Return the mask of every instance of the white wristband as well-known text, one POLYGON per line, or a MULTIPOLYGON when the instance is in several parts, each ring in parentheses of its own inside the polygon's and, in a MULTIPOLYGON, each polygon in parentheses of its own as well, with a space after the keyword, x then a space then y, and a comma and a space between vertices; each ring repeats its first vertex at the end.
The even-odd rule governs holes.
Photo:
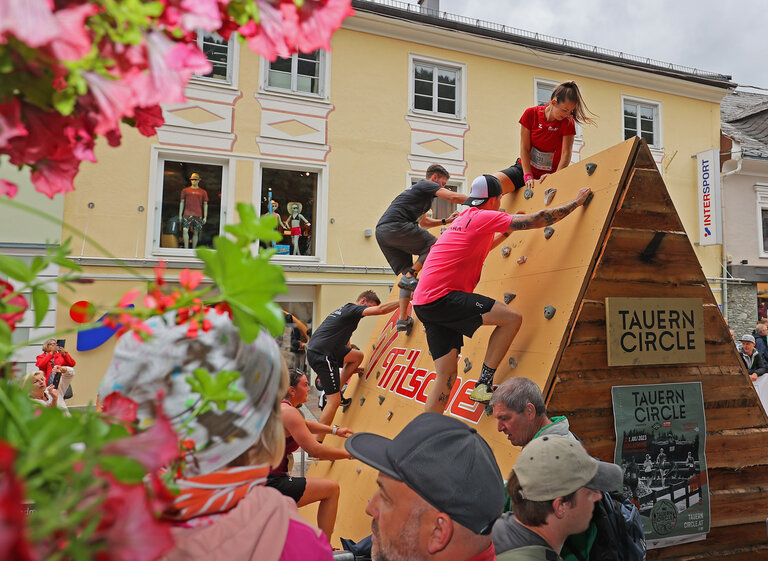
POLYGON ((336 435, 339 428, 339 426, 335 425, 333 425, 332 430, 332 434, 335 435, 336 435))

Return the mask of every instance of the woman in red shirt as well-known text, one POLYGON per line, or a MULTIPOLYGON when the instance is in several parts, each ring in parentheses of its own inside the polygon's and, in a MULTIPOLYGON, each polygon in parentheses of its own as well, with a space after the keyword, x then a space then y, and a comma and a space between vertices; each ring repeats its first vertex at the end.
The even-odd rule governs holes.
POLYGON ((595 122, 586 113, 592 114, 587 107, 575 82, 569 81, 559 85, 553 90, 549 104, 527 108, 519 121, 521 125, 521 149, 520 157, 513 166, 492 175, 499 179, 504 193, 511 192, 524 186, 533 187, 534 181, 569 166, 575 133, 575 123, 583 124, 595 122))
POLYGON ((58 346, 56 339, 47 339, 42 348, 44 352, 38 355, 36 359, 36 366, 45 374, 46 386, 49 384, 49 380, 54 366, 64 366, 73 367, 77 364, 74 359, 63 348, 58 346))

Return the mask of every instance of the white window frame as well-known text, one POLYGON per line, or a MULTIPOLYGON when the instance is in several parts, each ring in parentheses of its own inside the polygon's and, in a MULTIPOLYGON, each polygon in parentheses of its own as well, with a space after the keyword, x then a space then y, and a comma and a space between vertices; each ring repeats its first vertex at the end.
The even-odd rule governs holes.
POLYGON ((317 191, 315 196, 316 212, 315 220, 308 218, 312 224, 312 231, 315 238, 315 255, 274 255, 271 260, 281 264, 325 264, 327 260, 328 214, 328 165, 295 160, 262 158, 256 161, 254 167, 253 190, 253 203, 256 210, 260 214, 263 187, 262 182, 263 168, 269 168, 293 171, 301 170, 317 174, 317 191))
MULTIPOLYGON (((229 86, 237 89, 238 83, 239 53, 240 42, 237 40, 236 33, 232 33, 227 44, 228 49, 227 62, 227 78, 224 79, 199 75, 193 75, 191 82, 195 82, 212 86, 229 86)), ((203 38, 204 30, 197 31, 196 43, 201 52, 203 52, 203 38)))
POLYGON ((319 79, 319 93, 313 93, 300 91, 295 88, 297 76, 297 53, 292 55, 292 64, 291 79, 292 85, 291 89, 281 88, 269 85, 269 77, 270 61, 263 57, 260 58, 260 68, 259 93, 268 93, 328 102, 330 97, 331 53, 320 49, 320 59, 318 65, 320 72, 319 79))
MULTIPOLYGON (((547 79, 535 78, 534 83, 533 95, 534 99, 534 105, 540 105, 540 101, 538 98, 538 91, 539 87, 547 87, 550 91, 550 97, 545 101, 548 102, 551 98, 551 91, 561 83, 547 79)), ((581 124, 575 121, 575 139, 580 141, 583 137, 583 128, 581 124)))
POLYGON ((764 210, 768 211, 768 183, 755 183, 754 188, 756 195, 757 221, 758 247, 758 253, 761 258, 768 258, 768 251, 765 250, 763 242, 763 228, 762 211, 764 210))
POLYGON ((466 64, 447 60, 424 56, 414 53, 409 53, 408 78, 408 105, 410 114, 436 119, 465 122, 466 120, 466 98, 467 68, 466 64), (416 64, 430 65, 457 71, 456 98, 456 113, 452 115, 440 113, 436 110, 436 105, 434 111, 428 111, 415 108, 415 99, 414 68, 416 64))
POLYGON ((230 217, 234 216, 234 199, 236 159, 212 156, 208 153, 189 150, 175 150, 162 147, 153 146, 150 171, 148 195, 147 230, 145 249, 145 256, 151 256, 162 257, 170 261, 177 259, 185 261, 196 258, 195 250, 191 248, 160 248, 162 229, 162 203, 164 171, 165 162, 169 160, 222 166, 221 205, 221 214, 219 235, 224 234, 224 226, 230 222, 230 217))
MULTIPOLYGON (((652 108, 654 111, 654 144, 649 144, 650 149, 662 150, 664 145, 662 135, 662 106, 661 102, 653 100, 630 96, 622 95, 620 108, 621 122, 621 141, 625 141, 626 132, 624 122, 624 109, 625 103, 631 103, 652 108)), ((639 121, 636 136, 640 137, 639 121)), ((638 112, 638 120, 639 118, 639 110, 638 112)))

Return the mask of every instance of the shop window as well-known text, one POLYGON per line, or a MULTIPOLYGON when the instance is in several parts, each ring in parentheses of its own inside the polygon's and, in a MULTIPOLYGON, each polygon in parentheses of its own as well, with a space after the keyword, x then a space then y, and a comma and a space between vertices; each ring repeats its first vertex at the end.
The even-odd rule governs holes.
POLYGON ((160 197, 161 214, 159 227, 161 232, 159 237, 159 248, 180 249, 202 247, 212 247, 213 238, 220 234, 222 218, 222 186, 225 180, 226 166, 222 165, 184 160, 166 160, 161 160, 162 182, 160 197))
POLYGON ((268 214, 270 202, 279 219, 278 227, 282 235, 282 240, 275 244, 278 255, 305 256, 316 256, 316 246, 315 225, 317 217, 317 204, 318 174, 310 171, 262 168, 262 189, 261 214, 268 214))

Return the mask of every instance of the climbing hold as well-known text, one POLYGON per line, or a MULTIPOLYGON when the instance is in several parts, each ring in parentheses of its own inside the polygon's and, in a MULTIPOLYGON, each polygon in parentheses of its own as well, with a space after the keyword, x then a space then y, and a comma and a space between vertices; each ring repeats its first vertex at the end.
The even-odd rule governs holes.
POLYGON ((365 397, 363 396, 361 396, 360 401, 360 406, 362 406, 363 405, 365 401, 365 397))
POLYGON ((526 256, 522 256, 518 258, 517 261, 518 264, 523 264, 527 261, 527 257, 526 256))
POLYGON ((362 469, 362 468, 358 466, 356 469, 356 473, 361 473, 362 469))
POLYGON ((379 378, 381 374, 380 370, 377 370, 375 378, 378 379, 379 379, 379 378))
POLYGON ((589 205, 594 196, 594 194, 595 193, 591 192, 590 193, 583 204, 584 208, 585 207, 589 205))
POLYGON ((509 257, 509 256, 511 252, 511 248, 507 246, 503 246, 501 250, 502 257, 505 258, 509 257))
POLYGON ((378 398, 379 404, 381 405, 385 399, 385 396, 383 395, 379 395, 378 398))
POLYGON ((493 412, 493 407, 491 407, 490 402, 488 403, 486 403, 484 407, 485 415, 489 417, 492 416, 493 412))
POLYGON ((349 404, 342 406, 342 412, 345 413, 347 411, 350 406, 349 404))
POLYGON ((527 187, 524 191, 524 198, 527 199, 531 199, 533 196, 533 190, 529 187, 527 187))
POLYGON ((545 190, 544 194, 545 206, 548 206, 551 202, 555 195, 557 191, 557 189, 553 188, 549 188, 545 190))
POLYGON ((555 316, 556 311, 555 307, 547 305, 544 309, 544 315, 546 319, 551 319, 555 316))
POLYGON ((510 357, 509 360, 509 364, 510 368, 514 368, 513 369, 517 367, 517 362, 515 358, 514 357, 510 357))
POLYGON ((544 228, 544 235, 545 239, 548 239, 552 237, 552 236, 555 232, 554 228, 550 226, 548 226, 544 228))
POLYGON ((376 345, 374 342, 372 345, 372 350, 375 350, 376 349, 376 345))
POLYGON ((508 293, 504 293, 504 300, 505 304, 509 304, 516 296, 516 294, 507 292, 508 293))
POLYGON ((391 419, 393 415, 393 411, 391 410, 389 410, 387 416, 387 421, 391 420, 391 419))
POLYGON ((469 359, 465 357, 464 360, 465 364, 464 369, 464 373, 467 373, 472 367, 472 365, 469 359))
POLYGON ((597 166, 597 164, 590 162, 585 165, 588 176, 591 176, 594 172, 597 166))

